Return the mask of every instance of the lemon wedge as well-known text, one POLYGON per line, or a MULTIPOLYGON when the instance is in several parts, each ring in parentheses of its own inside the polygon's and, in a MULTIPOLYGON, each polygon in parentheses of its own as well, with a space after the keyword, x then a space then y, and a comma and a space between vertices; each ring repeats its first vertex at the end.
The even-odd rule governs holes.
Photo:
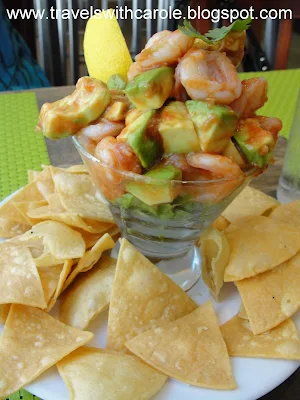
POLYGON ((84 39, 84 52, 87 68, 90 76, 101 80, 106 83, 111 75, 116 74, 120 74, 126 76, 129 69, 132 63, 131 57, 123 35, 116 18, 113 9, 109 9, 96 14, 92 17, 89 20, 86 27, 84 39))

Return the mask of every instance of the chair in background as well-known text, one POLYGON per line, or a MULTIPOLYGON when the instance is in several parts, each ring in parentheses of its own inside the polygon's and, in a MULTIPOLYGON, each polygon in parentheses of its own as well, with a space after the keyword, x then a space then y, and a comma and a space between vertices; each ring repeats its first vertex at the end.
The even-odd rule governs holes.
MULTIPOLYGON (((63 19, 53 20, 44 18, 37 21, 38 47, 39 61, 50 81, 53 86, 60 86, 75 83, 81 75, 85 74, 84 57, 82 47, 82 43, 86 21, 78 19, 62 20, 63 19)), ((90 6, 101 9, 113 8, 117 5, 120 7, 126 5, 134 10, 147 8, 151 9, 156 8, 160 9, 177 8, 184 3, 177 0, 133 0, 129 1, 119 0, 115 1, 105 0, 100 1, 80 0, 34 0, 35 9, 50 9, 52 5, 55 9, 72 9, 75 11, 82 8, 89 9, 90 6)), ((119 22, 133 58, 144 46, 146 41, 156 32, 166 29, 174 29, 179 22, 166 19, 154 20, 134 19, 125 21, 121 19, 119 22)))

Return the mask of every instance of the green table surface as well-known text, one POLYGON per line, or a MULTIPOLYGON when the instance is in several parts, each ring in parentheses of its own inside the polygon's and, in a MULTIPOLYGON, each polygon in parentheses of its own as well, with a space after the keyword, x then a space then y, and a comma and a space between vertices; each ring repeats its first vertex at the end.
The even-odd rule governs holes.
MULTIPOLYGON (((73 88, 65 87, 66 88, 37 89, 39 90, 19 93, 0 94, 0 121, 1 125, 0 136, 0 200, 4 198, 27 182, 27 169, 39 169, 41 164, 49 164, 49 156, 44 138, 40 135, 36 134, 34 130, 38 117, 38 107, 36 97, 40 97, 45 101, 53 101, 60 97, 56 94, 60 93, 64 96, 70 93, 73 88)), ((283 122, 282 136, 287 138, 290 131, 300 88, 300 69, 280 71, 245 73, 240 74, 241 79, 247 79, 251 77, 264 76, 269 82, 268 101, 263 108, 259 110, 258 114, 262 115, 279 117, 283 122)), ((40 400, 23 389, 22 390, 10 396, 8 400, 40 400)))

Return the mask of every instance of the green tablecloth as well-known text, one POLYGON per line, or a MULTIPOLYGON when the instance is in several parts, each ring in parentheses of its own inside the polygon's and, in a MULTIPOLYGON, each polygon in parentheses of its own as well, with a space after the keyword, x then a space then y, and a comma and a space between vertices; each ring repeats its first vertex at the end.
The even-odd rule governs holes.
MULTIPOLYGON (((0 94, 0 121, 1 125, 0 134, 0 200, 8 195, 27 182, 27 169, 39 169, 41 164, 49 164, 49 159, 45 142, 41 135, 37 135, 34 131, 38 116, 38 110, 34 93, 0 94)), ((295 110, 297 98, 300 88, 300 69, 295 70, 277 71, 262 73, 244 73, 240 74, 241 79, 245 79, 257 76, 264 76, 269 82, 268 102, 258 113, 262 115, 279 117, 283 122, 282 136, 287 138, 290 130, 295 110)), ((9 397, 9 400, 40 400, 26 391, 21 391, 9 397)))

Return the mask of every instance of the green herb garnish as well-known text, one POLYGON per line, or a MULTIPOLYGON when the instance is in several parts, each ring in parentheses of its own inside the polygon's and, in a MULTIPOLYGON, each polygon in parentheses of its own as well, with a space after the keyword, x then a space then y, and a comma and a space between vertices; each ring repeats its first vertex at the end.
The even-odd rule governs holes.
POLYGON ((188 36, 198 38, 209 44, 222 40, 229 32, 234 31, 238 31, 240 32, 246 30, 250 27, 251 21, 252 21, 250 17, 246 19, 242 20, 238 19, 231 24, 227 27, 223 26, 224 27, 214 29, 209 31, 205 35, 201 35, 192 25, 191 22, 186 20, 183 22, 184 26, 179 26, 178 29, 182 32, 188 36))

